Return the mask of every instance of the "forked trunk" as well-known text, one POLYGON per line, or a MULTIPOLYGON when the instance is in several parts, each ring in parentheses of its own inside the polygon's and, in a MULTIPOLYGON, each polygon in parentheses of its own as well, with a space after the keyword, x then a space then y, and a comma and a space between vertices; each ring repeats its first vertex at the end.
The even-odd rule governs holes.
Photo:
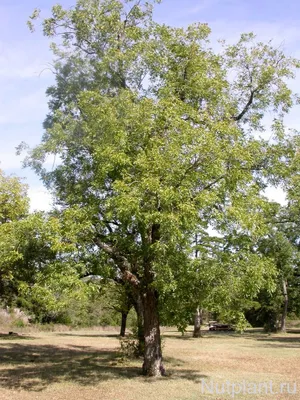
POLYGON ((154 289, 148 288, 145 293, 143 298, 144 302, 144 323, 145 345, 144 359, 143 370, 144 375, 157 377, 165 374, 165 372, 162 361, 162 357, 161 342, 159 321, 158 304, 157 294, 154 289))
POLYGON ((128 312, 124 312, 123 310, 122 314, 121 325, 120 331, 120 335, 121 337, 125 337, 126 330, 126 326, 127 320, 128 312))
POLYGON ((194 319, 194 329, 193 336, 194 338, 198 338, 201 337, 201 332, 202 314, 202 309, 201 309, 198 307, 195 314, 194 319))
POLYGON ((284 306, 281 321, 280 331, 283 332, 287 331, 286 330, 286 320, 288 309, 288 297, 287 286, 287 282, 284 278, 282 282, 283 289, 284 301, 284 306))

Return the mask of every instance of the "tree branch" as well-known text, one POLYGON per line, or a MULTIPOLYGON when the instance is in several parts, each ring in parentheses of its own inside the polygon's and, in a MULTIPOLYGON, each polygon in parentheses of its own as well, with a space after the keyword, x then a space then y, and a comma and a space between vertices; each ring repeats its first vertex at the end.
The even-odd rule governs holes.
POLYGON ((98 238, 94 241, 106 254, 107 254, 111 256, 111 258, 115 261, 119 268, 122 274, 123 280, 127 281, 136 287, 140 284, 140 282, 136 276, 130 271, 131 267, 130 263, 125 256, 124 256, 114 247, 103 242, 98 238))
POLYGON ((224 174, 220 176, 213 181, 208 184, 202 188, 201 187, 202 192, 203 190, 207 190, 209 189, 221 180, 225 178, 226 176, 226 174, 224 174))
POLYGON ((243 109, 238 115, 233 117, 234 120, 236 121, 240 121, 243 117, 248 111, 253 103, 254 98, 254 94, 258 91, 256 90, 251 90, 249 99, 247 103, 243 109))

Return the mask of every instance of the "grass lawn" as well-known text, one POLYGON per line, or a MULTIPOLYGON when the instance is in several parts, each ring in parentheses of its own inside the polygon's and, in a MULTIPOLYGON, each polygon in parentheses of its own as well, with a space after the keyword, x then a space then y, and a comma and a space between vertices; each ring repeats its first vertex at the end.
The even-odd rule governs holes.
POLYGON ((250 331, 242 335, 218 332, 204 332, 204 338, 193 339, 190 333, 183 337, 174 330, 168 328, 164 333, 164 357, 168 375, 158 379, 147 379, 140 375, 141 360, 122 362, 118 352, 119 342, 115 331, 94 330, 88 331, 22 333, 18 336, 0 335, 0 400, 31 400, 35 399, 72 400, 142 400, 146 399, 205 400, 245 399, 253 400, 257 399, 286 400, 300 399, 300 334, 293 333, 269 335, 256 331, 250 331), (222 383, 228 394, 217 393, 218 388, 222 392, 222 383), (287 390, 294 391, 294 383, 297 383, 296 394, 290 394, 287 390), (244 394, 233 394, 240 389, 244 394), (282 393, 270 394, 271 386, 273 391, 282 393), (210 394, 208 390, 213 390, 215 394, 210 394), (237 385, 233 390, 232 383, 237 385))

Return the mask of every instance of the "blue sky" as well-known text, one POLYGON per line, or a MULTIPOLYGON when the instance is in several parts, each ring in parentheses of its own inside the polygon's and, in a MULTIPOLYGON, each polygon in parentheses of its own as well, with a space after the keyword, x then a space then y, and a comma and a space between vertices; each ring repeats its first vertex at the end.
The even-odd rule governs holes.
MULTIPOLYGON (((57 1, 49 0, 0 0, 0 145, 0 168, 9 174, 13 173, 19 176, 24 177, 30 188, 29 192, 32 202, 31 209, 49 209, 50 198, 39 180, 32 171, 21 167, 21 157, 15 156, 15 148, 22 140, 32 146, 39 143, 42 133, 42 123, 47 111, 47 101, 44 90, 53 82, 53 77, 48 68, 51 63, 51 54, 48 49, 48 42, 42 35, 39 29, 32 35, 28 30, 26 22, 35 7, 42 9, 44 15, 48 13, 51 7, 57 1)), ((282 44, 288 54, 300 58, 300 2, 293 0, 282 2, 250 0, 164 0, 161 5, 156 7, 155 19, 170 25, 182 26, 194 22, 206 22, 212 27, 212 40, 219 38, 224 38, 231 42, 235 41, 242 32, 254 31, 262 40, 273 39, 275 43, 282 44)), ((297 115, 298 109, 291 113, 287 121, 289 126, 300 129, 300 122, 297 115)), ((269 192, 274 199, 283 198, 281 193, 272 188, 269 192)), ((300 74, 292 85, 294 90, 300 92, 300 74)), ((68 6, 74 4, 75 0, 61 0, 61 5, 68 6)))

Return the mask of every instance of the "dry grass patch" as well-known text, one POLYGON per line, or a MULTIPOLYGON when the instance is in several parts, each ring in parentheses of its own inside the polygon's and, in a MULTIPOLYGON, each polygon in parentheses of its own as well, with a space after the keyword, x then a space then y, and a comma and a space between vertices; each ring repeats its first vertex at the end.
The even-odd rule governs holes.
POLYGON ((222 384, 226 382, 237 383, 243 381, 254 384, 273 381, 273 390, 280 390, 280 383, 291 383, 298 383, 298 393, 294 395, 286 393, 274 395, 236 395, 235 399, 300 399, 300 335, 295 334, 275 335, 267 335, 257 332, 240 335, 229 333, 219 333, 205 332, 203 338, 193 339, 190 333, 183 337, 175 331, 164 330, 165 344, 164 353, 168 376, 160 379, 147 379, 141 375, 141 360, 121 362, 118 351, 119 341, 115 331, 82 331, 70 332, 41 332, 16 336, 0 335, 0 399, 10 400, 57 399, 70 399, 132 400, 161 399, 187 400, 200 399, 226 400, 232 398, 231 394, 217 394, 201 393, 203 379, 207 384, 212 381, 216 390, 216 383, 222 384))

